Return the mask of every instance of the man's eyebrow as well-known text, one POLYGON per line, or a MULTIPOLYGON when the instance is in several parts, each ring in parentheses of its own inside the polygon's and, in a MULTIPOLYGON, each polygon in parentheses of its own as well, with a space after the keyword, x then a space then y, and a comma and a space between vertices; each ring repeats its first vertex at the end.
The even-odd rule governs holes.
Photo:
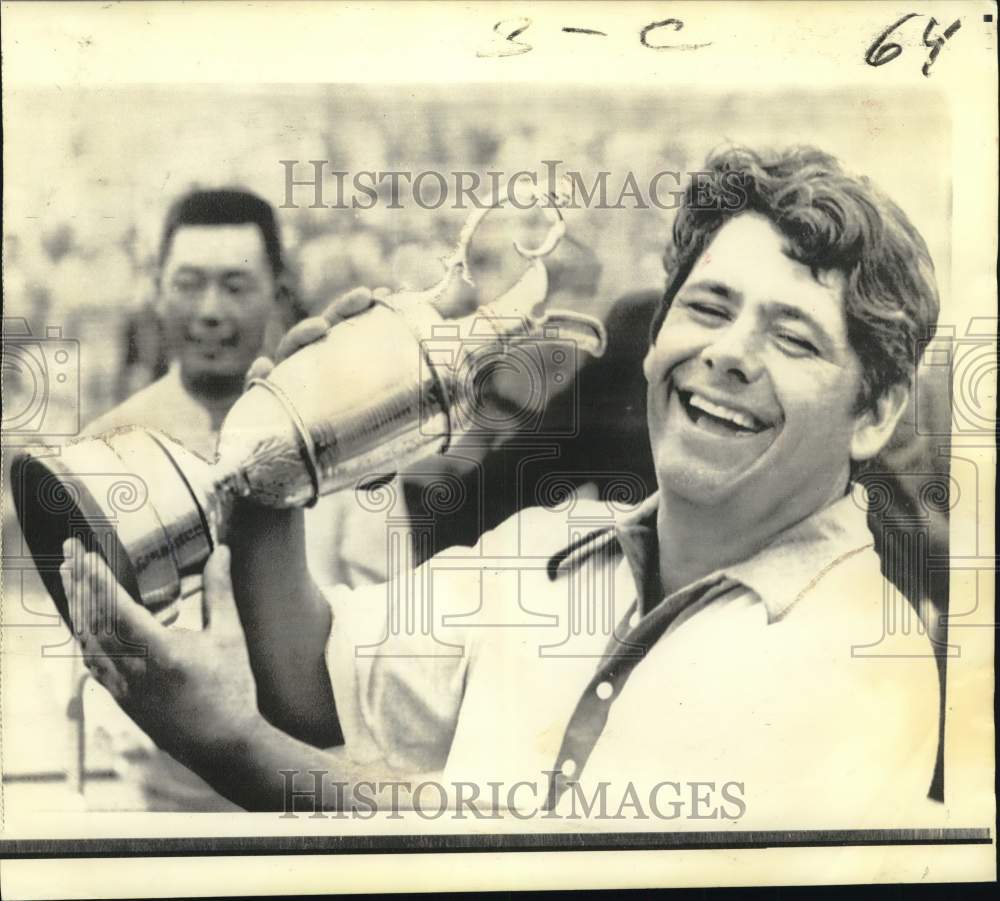
POLYGON ((220 277, 224 278, 237 277, 252 277, 253 274, 248 267, 233 266, 229 264, 217 267, 190 263, 180 263, 176 269, 176 273, 216 274, 220 277))
POLYGON ((723 299, 732 300, 737 300, 742 297, 741 293, 724 282, 708 279, 710 280, 702 280, 684 285, 681 291, 704 291, 715 295, 723 299))
MULTIPOLYGON (((181 275, 193 275, 204 276, 205 270, 198 266, 186 263, 182 263, 174 268, 171 273, 174 277, 181 275)), ((165 271, 170 271, 169 269, 165 271)))

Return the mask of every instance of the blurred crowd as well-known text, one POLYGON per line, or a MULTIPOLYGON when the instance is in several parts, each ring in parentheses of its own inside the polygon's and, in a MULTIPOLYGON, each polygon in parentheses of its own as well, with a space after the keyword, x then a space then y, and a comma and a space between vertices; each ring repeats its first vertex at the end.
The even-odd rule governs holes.
MULTIPOLYGON (((35 164, 55 156, 49 190, 22 197, 16 184, 7 203, 4 237, 5 317, 23 317, 35 337, 55 326, 80 345, 79 415, 86 423, 161 373, 170 355, 158 331, 151 285, 162 217, 170 201, 192 186, 244 186, 278 207, 283 240, 298 280, 282 326, 318 309, 342 291, 357 286, 421 289, 438 280, 468 211, 445 204, 438 210, 421 209, 410 197, 393 197, 383 182, 378 203, 366 210, 313 209, 308 189, 296 192, 297 209, 285 208, 284 159, 301 160, 297 178, 309 172, 308 159, 323 159, 342 171, 499 171, 542 170, 542 159, 560 159, 590 180, 601 171, 637 171, 641 182, 664 167, 683 172, 692 162, 689 149, 677 142, 596 119, 571 130, 573 107, 558 113, 528 108, 522 118, 500 108, 492 119, 469 114, 467 103, 424 102, 389 113, 381 106, 334 98, 305 105, 300 125, 290 129, 279 97, 236 97, 232 104, 246 114, 213 123, 210 149, 203 134, 208 116, 217 115, 217 100, 194 95, 188 104, 143 102, 143 110, 129 109, 129 96, 117 99, 138 121, 130 134, 114 129, 114 139, 134 146, 108 148, 110 127, 102 98, 90 99, 93 116, 58 115, 59 110, 38 110, 47 127, 59 132, 30 151, 35 164), (330 113, 319 127, 314 126, 324 105, 330 113), (171 136, 166 148, 158 140, 162 132, 171 136)), ((660 258, 670 216, 665 210, 579 210, 570 214, 569 238, 552 259, 553 302, 590 311, 629 290, 658 286, 662 280, 660 258)), ((472 268, 484 295, 510 283, 524 266, 510 246, 524 224, 499 221, 482 228, 473 247, 472 268)), ((5 389, 15 395, 19 387, 14 373, 5 389)))
MULTIPOLYGON (((911 136, 882 123, 878 152, 845 141, 838 120, 872 116, 869 106, 845 93, 827 99, 826 105, 777 96, 751 104, 731 96, 600 96, 578 91, 509 91, 486 84, 460 93, 426 86, 418 90, 364 86, 239 90, 221 99, 214 91, 130 89, 112 91, 11 92, 12 114, 24 105, 35 132, 8 137, 4 160, 11 169, 37 172, 40 178, 7 179, 4 223, 4 317, 23 317, 36 337, 54 326, 80 345, 79 415, 87 423, 160 373, 170 353, 157 331, 151 284, 162 218, 170 202, 192 186, 240 185, 254 191, 278 208, 282 237, 299 280, 287 312, 289 322, 322 306, 333 296, 356 285, 421 288, 434 283, 468 213, 449 202, 434 210, 422 209, 411 196, 393 197, 386 180, 372 209, 312 208, 308 190, 297 189, 294 208, 282 208, 286 195, 284 159, 300 161, 295 177, 308 175, 308 160, 327 160, 330 168, 350 173, 393 171, 543 172, 548 159, 581 173, 586 184, 608 171, 612 199, 629 171, 643 189, 660 170, 683 174, 699 166, 707 150, 728 139, 762 145, 806 140, 842 155, 859 171, 872 172, 890 195, 898 197, 929 242, 943 285, 948 280, 947 189, 911 170, 907 154, 893 154, 893 143, 906 144, 911 136)), ((661 255, 673 213, 625 201, 621 209, 581 209, 568 212, 568 238, 552 259, 553 303, 605 316, 618 296, 662 285, 661 255)), ((510 282, 522 264, 509 246, 526 216, 513 225, 501 219, 479 232, 471 263, 485 295, 510 282)))

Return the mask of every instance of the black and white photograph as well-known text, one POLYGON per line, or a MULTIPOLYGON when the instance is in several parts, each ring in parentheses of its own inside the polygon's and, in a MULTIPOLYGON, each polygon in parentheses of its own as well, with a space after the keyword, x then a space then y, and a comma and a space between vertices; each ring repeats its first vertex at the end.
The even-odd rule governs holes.
POLYGON ((3 3, 3 474, 0 633, 0 884, 4 897, 172 897, 280 892, 983 882, 996 880, 994 531, 997 301, 997 84, 995 3, 895 3, 39 4, 3 3))

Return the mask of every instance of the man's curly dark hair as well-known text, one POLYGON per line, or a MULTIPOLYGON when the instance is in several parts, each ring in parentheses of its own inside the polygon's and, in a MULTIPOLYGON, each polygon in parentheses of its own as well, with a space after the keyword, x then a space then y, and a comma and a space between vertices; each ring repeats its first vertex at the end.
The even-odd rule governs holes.
POLYGON ((653 321, 651 336, 655 338, 674 297, 719 229, 734 216, 750 211, 764 215, 787 237, 787 256, 810 267, 814 275, 837 270, 845 276, 845 304, 848 340, 861 361, 863 376, 858 411, 871 406, 891 385, 911 382, 923 348, 936 329, 939 301, 932 260, 924 241, 902 210, 867 179, 847 173, 836 158, 813 147, 799 146, 779 152, 761 153, 742 147, 729 147, 713 153, 687 188, 664 255, 667 283, 663 301, 653 321))

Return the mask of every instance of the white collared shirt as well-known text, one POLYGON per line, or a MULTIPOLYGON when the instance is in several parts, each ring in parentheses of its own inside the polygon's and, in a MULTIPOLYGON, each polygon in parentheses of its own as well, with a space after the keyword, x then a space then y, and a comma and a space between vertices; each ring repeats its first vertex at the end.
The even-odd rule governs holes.
POLYGON ((759 554, 670 596, 633 621, 655 527, 655 496, 632 516, 616 519, 602 502, 580 502, 569 514, 537 509, 523 511, 480 539, 474 548, 454 548, 383 586, 327 591, 334 617, 328 648, 328 665, 348 751, 355 760, 408 773, 438 772, 447 784, 469 780, 488 794, 487 783, 536 782, 519 790, 517 805, 544 804, 554 769, 569 776, 557 810, 579 801, 573 781, 589 800, 606 783, 612 814, 632 784, 642 802, 659 784, 658 805, 669 812, 671 800, 686 798, 679 818, 664 822, 664 828, 746 828, 934 825, 940 806, 926 800, 937 749, 939 685, 933 650, 915 616, 908 634, 881 642, 889 607, 901 599, 881 575, 863 510, 848 496, 783 533, 759 554))

